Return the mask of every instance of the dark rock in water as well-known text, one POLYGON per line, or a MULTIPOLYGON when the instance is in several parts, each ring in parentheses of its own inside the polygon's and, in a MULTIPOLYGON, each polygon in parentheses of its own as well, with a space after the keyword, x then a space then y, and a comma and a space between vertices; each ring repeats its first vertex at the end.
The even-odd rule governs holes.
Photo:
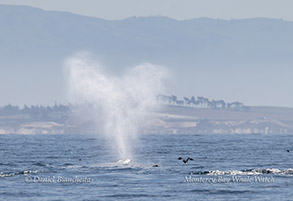
POLYGON ((290 152, 290 150, 287 150, 287 152, 290 152))

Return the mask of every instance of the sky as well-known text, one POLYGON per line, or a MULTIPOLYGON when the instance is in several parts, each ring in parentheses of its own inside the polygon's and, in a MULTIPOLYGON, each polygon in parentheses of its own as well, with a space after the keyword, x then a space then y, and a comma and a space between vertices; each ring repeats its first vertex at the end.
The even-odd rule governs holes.
POLYGON ((178 20, 182 20, 203 17, 226 19, 238 19, 258 17, 262 17, 275 18, 293 21, 293 11, 292 13, 293 4, 293 0, 0 0, 0 4, 21 5, 26 5, 41 8, 47 10, 54 10, 72 12, 72 13, 112 20, 123 19, 134 16, 156 16, 160 15, 170 17, 178 20))

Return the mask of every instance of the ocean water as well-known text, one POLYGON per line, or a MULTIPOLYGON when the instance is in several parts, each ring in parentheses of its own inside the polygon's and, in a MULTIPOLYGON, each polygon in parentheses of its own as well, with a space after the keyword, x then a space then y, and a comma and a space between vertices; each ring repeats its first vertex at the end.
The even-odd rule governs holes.
POLYGON ((293 200, 293 135, 167 135, 139 135, 139 140, 133 143, 133 160, 120 160, 114 152, 110 142, 98 136, 78 135, 0 135, 0 200, 8 201, 43 200, 293 200), (185 164, 177 157, 191 157, 195 159, 185 164))

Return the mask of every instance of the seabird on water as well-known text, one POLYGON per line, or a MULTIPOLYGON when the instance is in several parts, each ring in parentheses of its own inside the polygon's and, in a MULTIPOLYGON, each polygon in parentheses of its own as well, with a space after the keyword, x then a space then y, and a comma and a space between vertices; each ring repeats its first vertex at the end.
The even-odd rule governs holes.
POLYGON ((186 159, 181 158, 183 157, 179 157, 178 160, 182 160, 185 164, 187 164, 189 160, 193 160, 194 159, 189 157, 186 159))

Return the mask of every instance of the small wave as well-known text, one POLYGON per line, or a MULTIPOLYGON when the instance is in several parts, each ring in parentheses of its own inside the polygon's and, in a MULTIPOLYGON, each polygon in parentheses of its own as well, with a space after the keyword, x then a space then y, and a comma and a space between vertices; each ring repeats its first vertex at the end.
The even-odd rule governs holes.
POLYGON ((15 173, 2 173, 1 171, 0 176, 1 177, 10 177, 15 175, 15 173))
POLYGON ((64 163, 63 166, 67 166, 65 167, 70 166, 74 166, 74 164, 70 163, 64 163))
POLYGON ((13 173, 14 172, 6 173, 0 172, 0 177, 9 177, 18 175, 22 175, 23 173, 23 175, 30 174, 36 174, 40 171, 34 170, 24 170, 26 171, 22 171, 13 173))
POLYGON ((141 194, 137 193, 139 194, 117 194, 105 196, 104 197, 120 198, 138 198, 147 197, 145 198, 158 197, 155 195, 145 194, 141 194))
POLYGON ((265 169, 254 169, 236 170, 232 170, 222 171, 218 170, 208 171, 204 171, 192 172, 192 174, 193 174, 202 175, 200 174, 207 175, 257 175, 266 174, 285 175, 293 175, 293 169, 288 169, 282 170, 275 168, 269 168, 265 169))
POLYGON ((189 191, 189 192, 194 193, 213 194, 218 194, 222 195, 227 194, 239 194, 254 193, 254 191, 246 190, 239 190, 231 189, 229 190, 219 189, 220 190, 214 189, 209 190, 205 189, 194 189, 189 191))
POLYGON ((69 163, 64 163, 61 169, 73 169, 78 168, 76 169, 85 168, 117 168, 115 169, 120 168, 124 170, 130 168, 135 167, 135 166, 131 159, 121 159, 114 162, 109 163, 97 164, 87 164, 77 165, 69 163))
POLYGON ((38 163, 34 163, 33 165, 38 166, 45 167, 43 166, 48 166, 48 164, 41 162, 36 162, 38 163))
POLYGON ((0 166, 4 166, 15 167, 16 165, 17 164, 11 163, 1 163, 0 161, 0 166))

